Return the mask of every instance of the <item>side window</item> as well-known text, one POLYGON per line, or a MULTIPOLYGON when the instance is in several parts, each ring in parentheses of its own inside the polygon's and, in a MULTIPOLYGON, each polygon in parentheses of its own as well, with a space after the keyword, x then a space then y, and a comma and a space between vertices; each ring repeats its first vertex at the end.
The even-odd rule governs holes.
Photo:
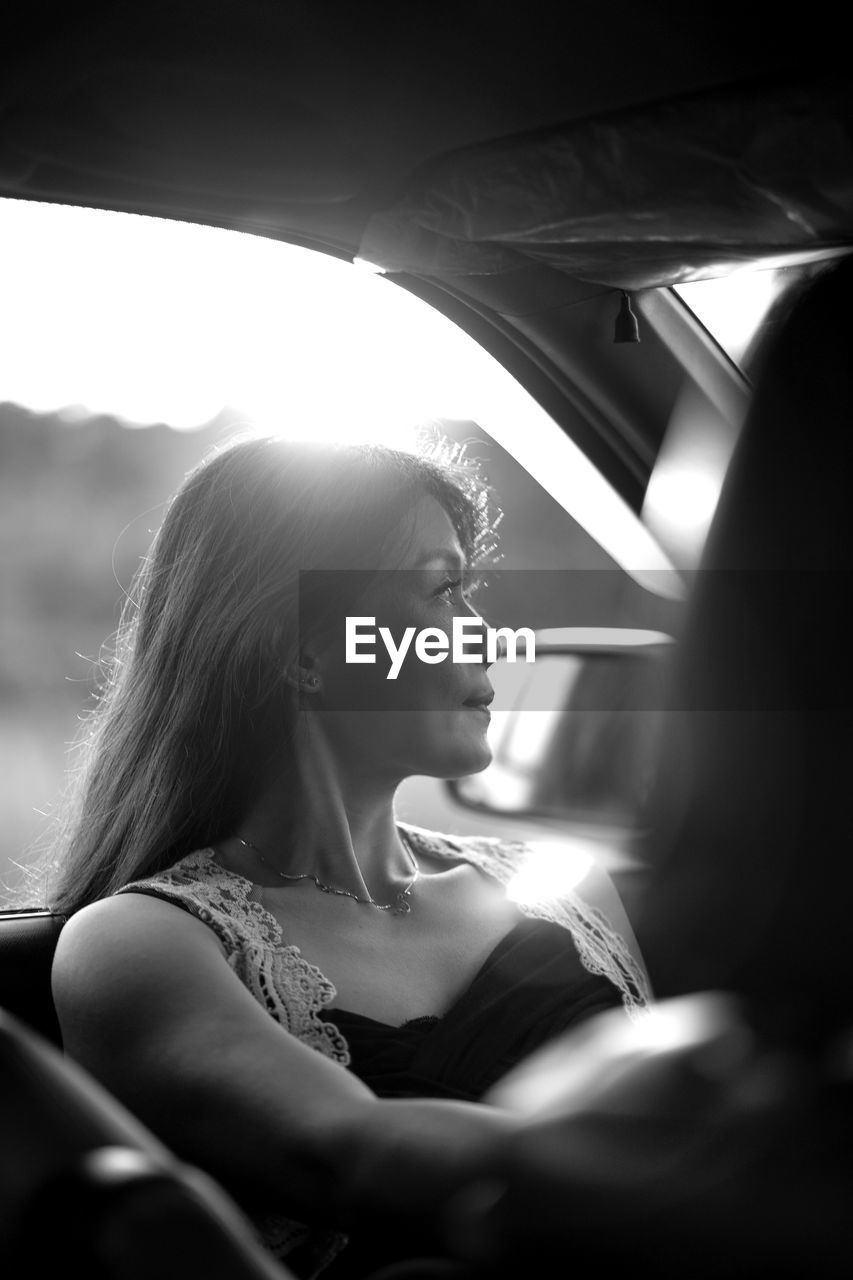
MULTIPOLYGON (((642 525, 568 439, 505 370, 455 325, 392 282, 326 255, 248 235, 137 216, 10 200, 0 202, 5 306, 0 322, 4 358, 0 384, 0 533, 3 555, 0 766, 4 777, 0 881, 14 887, 29 849, 49 824, 50 807, 61 787, 66 747, 92 700, 101 646, 116 628, 124 593, 163 515, 165 499, 209 448, 239 432, 377 440, 408 448, 419 425, 432 421, 478 456, 504 507, 502 567, 516 594, 516 613, 534 627, 558 627, 586 616, 579 586, 597 592, 597 620, 607 626, 631 625, 630 582, 619 565, 627 563, 665 571, 668 564, 642 525), (575 574, 576 591, 556 590, 546 574, 575 574)), ((447 794, 432 780, 405 789, 406 815, 425 824, 445 825, 447 794)))
POLYGON ((763 347, 774 332, 796 296, 820 274, 833 266, 836 257, 824 255, 817 260, 741 271, 732 276, 693 282, 676 287, 676 292, 688 305, 733 361, 752 377, 763 347))

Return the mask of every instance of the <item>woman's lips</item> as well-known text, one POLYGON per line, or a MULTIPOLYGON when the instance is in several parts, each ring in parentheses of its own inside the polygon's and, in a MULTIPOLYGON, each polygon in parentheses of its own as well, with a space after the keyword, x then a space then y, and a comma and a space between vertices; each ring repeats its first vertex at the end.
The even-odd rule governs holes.
POLYGON ((473 695, 464 701, 463 705, 470 708, 484 710, 488 710, 489 705, 493 700, 495 695, 493 689, 489 689, 479 694, 473 695))
POLYGON ((494 700, 494 691, 490 690, 465 700, 463 706, 467 709, 479 712, 490 720, 491 717, 489 709, 489 704, 494 700))

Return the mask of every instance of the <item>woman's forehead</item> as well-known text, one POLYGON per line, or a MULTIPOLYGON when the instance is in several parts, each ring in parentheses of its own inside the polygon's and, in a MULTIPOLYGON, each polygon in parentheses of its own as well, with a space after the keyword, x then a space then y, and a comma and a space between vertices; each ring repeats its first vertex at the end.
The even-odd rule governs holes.
POLYGON ((443 506, 433 496, 427 495, 419 500, 409 513, 407 535, 404 540, 405 553, 399 567, 406 569, 426 569, 450 565, 458 567, 464 566, 465 556, 452 520, 443 506))

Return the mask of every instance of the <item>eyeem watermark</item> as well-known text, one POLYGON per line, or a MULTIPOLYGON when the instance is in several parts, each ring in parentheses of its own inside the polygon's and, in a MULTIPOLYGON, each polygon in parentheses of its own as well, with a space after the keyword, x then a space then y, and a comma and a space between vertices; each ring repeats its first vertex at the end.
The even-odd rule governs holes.
POLYGON ((526 663, 535 662, 535 636, 531 629, 524 627, 514 630, 508 627, 494 628, 473 617, 453 617, 450 636, 440 628, 428 627, 418 631, 413 627, 406 627, 398 645, 388 627, 375 627, 375 616, 346 616, 345 661, 349 663, 374 664, 377 660, 375 648, 379 636, 391 661, 386 679, 396 679, 413 642, 415 657, 427 664, 438 664, 450 656, 453 663, 494 663, 500 656, 511 662, 517 662, 518 638, 524 639, 524 655, 526 663))

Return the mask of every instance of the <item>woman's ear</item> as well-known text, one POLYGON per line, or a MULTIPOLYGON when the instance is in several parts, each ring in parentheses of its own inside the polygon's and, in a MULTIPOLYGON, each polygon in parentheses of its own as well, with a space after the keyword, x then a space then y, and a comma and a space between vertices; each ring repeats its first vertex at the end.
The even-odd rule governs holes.
POLYGON ((313 655, 303 651, 296 662, 286 665, 284 669, 284 676, 287 683, 300 692, 309 693, 318 693, 321 688, 321 679, 317 662, 313 655))

